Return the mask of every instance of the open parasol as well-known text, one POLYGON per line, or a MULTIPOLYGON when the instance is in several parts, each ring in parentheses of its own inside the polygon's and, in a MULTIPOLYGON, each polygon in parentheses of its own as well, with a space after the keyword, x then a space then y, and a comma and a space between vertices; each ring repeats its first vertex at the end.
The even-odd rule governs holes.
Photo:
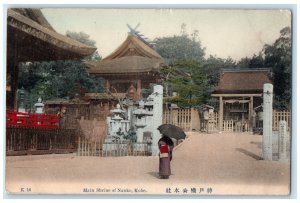
POLYGON ((181 139, 185 139, 186 137, 186 135, 182 129, 174 125, 170 124, 163 124, 158 127, 158 129, 160 132, 162 134, 168 137, 173 138, 177 140, 181 139))

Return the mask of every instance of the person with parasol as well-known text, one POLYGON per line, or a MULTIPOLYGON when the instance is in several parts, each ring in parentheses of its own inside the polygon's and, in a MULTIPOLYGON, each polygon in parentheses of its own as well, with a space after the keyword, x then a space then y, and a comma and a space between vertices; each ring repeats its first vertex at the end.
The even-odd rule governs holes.
POLYGON ((181 139, 186 137, 185 133, 178 127, 173 125, 167 124, 166 124, 159 126, 158 129, 162 135, 162 136, 158 142, 159 152, 160 150, 159 157, 159 174, 161 179, 168 179, 171 174, 171 169, 172 151, 174 147, 174 144, 171 138, 171 137, 177 139, 181 139))

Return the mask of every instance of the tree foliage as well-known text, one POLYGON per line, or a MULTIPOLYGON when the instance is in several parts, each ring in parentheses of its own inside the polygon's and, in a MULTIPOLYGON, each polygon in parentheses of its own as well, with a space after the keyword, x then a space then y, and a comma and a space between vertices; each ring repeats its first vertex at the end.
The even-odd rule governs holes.
POLYGON ((156 38, 154 41, 156 43, 155 48, 158 53, 171 65, 172 65, 177 62, 175 61, 182 60, 194 60, 198 62, 200 62, 204 60, 205 50, 206 49, 201 46, 201 42, 198 38, 198 32, 196 29, 190 36, 186 33, 185 28, 185 24, 184 24, 180 27, 182 28, 181 33, 181 35, 176 35, 169 37, 156 38))
POLYGON ((279 109, 290 109, 291 95, 291 84, 292 62, 292 58, 291 35, 291 31, 290 27, 284 27, 280 32, 280 36, 273 44, 269 45, 265 45, 264 49, 265 59, 265 66, 271 69, 273 73, 274 93, 275 94, 274 101, 274 108, 279 109))
POLYGON ((273 76, 274 92, 275 96, 274 101, 274 108, 279 109, 289 109, 291 97, 291 75, 292 63, 291 40, 291 31, 289 27, 283 28, 280 32, 280 36, 272 45, 265 45, 264 49, 257 55, 255 54, 251 57, 246 57, 241 59, 237 62, 230 58, 224 59, 213 56, 204 59, 205 49, 201 47, 201 43, 198 39, 198 32, 196 31, 190 35, 187 34, 185 29, 186 25, 182 25, 181 35, 156 39, 156 50, 170 65, 162 69, 161 72, 166 78, 165 82, 167 88, 171 88, 173 92, 177 92, 178 96, 165 100, 183 106, 194 106, 202 103, 206 103, 210 101, 209 95, 218 84, 220 74, 223 69, 245 69, 270 68, 272 72, 273 76), (175 72, 181 72, 186 73, 189 75, 176 76, 175 72))
POLYGON ((273 77, 272 77, 274 88, 274 104, 273 106, 275 109, 284 110, 290 109, 291 95, 291 84, 292 62, 292 58, 291 35, 291 31, 290 27, 285 27, 280 31, 280 35, 278 39, 272 44, 266 44, 260 53, 257 55, 254 54, 251 59, 247 57, 240 59, 236 66, 241 69, 264 68, 269 68, 272 72, 273 77))
POLYGON ((198 37, 199 33, 196 29, 190 36, 186 31, 186 26, 184 23, 181 27, 181 35, 175 35, 171 37, 158 38, 155 40, 157 52, 169 63, 169 66, 162 69, 161 74, 165 76, 165 89, 178 93, 176 97, 166 99, 165 101, 175 103, 180 106, 185 107, 197 106, 203 103, 209 102, 211 93, 218 82, 220 71, 225 68, 234 68, 236 65, 235 61, 231 58, 223 59, 211 56, 207 59, 204 58, 205 52, 205 48, 201 47, 201 43, 198 37), (184 74, 178 76, 177 72, 184 74))
POLYGON ((236 68, 236 63, 233 59, 229 57, 226 59, 219 58, 214 56, 210 55, 210 57, 206 59, 203 63, 203 67, 204 71, 207 75, 208 79, 208 84, 211 89, 212 89, 218 85, 219 77, 223 69, 232 69, 236 68))
POLYGON ((202 66, 199 62, 192 60, 178 60, 174 66, 175 69, 179 70, 183 70, 189 74, 185 75, 176 77, 172 77, 164 81, 171 87, 173 91, 177 93, 178 96, 167 99, 166 101, 171 102, 183 107, 192 107, 204 102, 208 99, 209 94, 209 90, 207 75, 203 70, 204 70, 202 66))
POLYGON ((265 68, 264 59, 262 52, 260 52, 259 55, 254 54, 252 57, 252 58, 245 57, 240 59, 237 64, 237 68, 244 69, 250 69, 265 68))
POLYGON ((207 99, 207 75, 203 71, 203 64, 205 52, 205 48, 202 47, 199 39, 198 38, 198 32, 196 29, 192 34, 188 35, 186 32, 186 25, 182 23, 181 30, 181 34, 168 37, 159 38, 155 39, 156 46, 155 47, 156 51, 162 56, 169 65, 161 70, 161 74, 165 76, 165 80, 164 83, 167 90, 171 89, 172 91, 178 93, 176 97, 169 98, 164 101, 175 103, 180 106, 185 107, 189 107, 197 105, 207 99), (177 73, 183 73, 178 75, 177 73))
MULTIPOLYGON (((61 60, 59 61, 49 61, 29 63, 24 63, 20 65, 19 80, 19 88, 24 87, 28 95, 27 107, 32 106, 36 102, 38 97, 42 97, 44 101, 45 100, 57 98, 70 98, 74 97, 79 94, 84 94, 84 92, 104 92, 103 84, 103 80, 90 75, 86 72, 84 62, 76 60, 61 60)), ((80 32, 81 33, 67 32, 67 35, 81 42, 91 46, 95 46, 95 41, 91 40, 87 34, 80 32)), ((84 60, 96 60, 101 58, 99 54, 95 53, 93 56, 89 56, 84 60)))

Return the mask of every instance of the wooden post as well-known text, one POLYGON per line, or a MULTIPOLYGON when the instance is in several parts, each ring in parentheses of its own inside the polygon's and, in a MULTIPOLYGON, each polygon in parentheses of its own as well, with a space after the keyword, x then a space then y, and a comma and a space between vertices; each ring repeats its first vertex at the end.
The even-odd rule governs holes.
POLYGON ((77 155, 80 156, 80 136, 78 139, 78 144, 77 155))
POLYGON ((223 98, 221 95, 219 98, 219 131, 223 131, 223 98))
POLYGON ((110 90, 110 85, 109 80, 104 81, 107 83, 105 83, 106 91, 109 92, 110 90))
POLYGON ((140 100, 142 98, 141 91, 142 87, 141 86, 141 79, 138 79, 137 82, 137 100, 140 100))
MULTIPOLYGON (((7 70, 9 70, 11 71, 7 74, 10 74, 11 79, 10 82, 11 88, 10 97, 10 101, 8 101, 7 105, 15 110, 17 110, 17 98, 18 80, 19 67, 18 56, 18 48, 16 42, 15 43, 13 39, 12 43, 11 41, 14 52, 12 58, 8 58, 7 67, 8 65, 7 70)), ((17 35, 15 35, 14 38, 17 39, 17 35)))
POLYGON ((253 127, 254 123, 253 122, 253 96, 250 97, 249 108, 249 114, 248 118, 249 122, 249 130, 251 134, 253 131, 253 127))

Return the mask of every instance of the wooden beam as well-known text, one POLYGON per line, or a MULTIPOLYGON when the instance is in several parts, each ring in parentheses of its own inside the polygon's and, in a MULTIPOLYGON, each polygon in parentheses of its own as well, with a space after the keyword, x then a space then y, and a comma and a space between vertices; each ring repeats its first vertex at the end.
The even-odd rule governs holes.
MULTIPOLYGON (((13 50, 14 50, 12 54, 13 54, 12 60, 9 62, 8 63, 8 67, 9 65, 12 67, 9 67, 11 80, 11 93, 12 103, 6 105, 11 105, 11 108, 12 106, 14 110, 17 110, 18 108, 17 103, 17 99, 18 81, 19 66, 18 57, 18 49, 17 45, 14 40, 12 43, 13 50)), ((15 33, 14 36, 15 40, 18 37, 15 33)))
POLYGON ((109 92, 110 90, 110 84, 109 80, 106 80, 106 85, 105 83, 106 88, 106 92, 109 92))
POLYGON ((140 100, 142 98, 141 91, 142 90, 141 79, 138 79, 137 82, 137 99, 140 100))
POLYGON ((223 131, 223 99, 221 95, 219 98, 219 131, 223 131))
POLYGON ((253 132, 254 119, 253 118, 253 97, 250 97, 249 108, 249 119, 248 117, 249 123, 249 128, 250 132, 253 132))

